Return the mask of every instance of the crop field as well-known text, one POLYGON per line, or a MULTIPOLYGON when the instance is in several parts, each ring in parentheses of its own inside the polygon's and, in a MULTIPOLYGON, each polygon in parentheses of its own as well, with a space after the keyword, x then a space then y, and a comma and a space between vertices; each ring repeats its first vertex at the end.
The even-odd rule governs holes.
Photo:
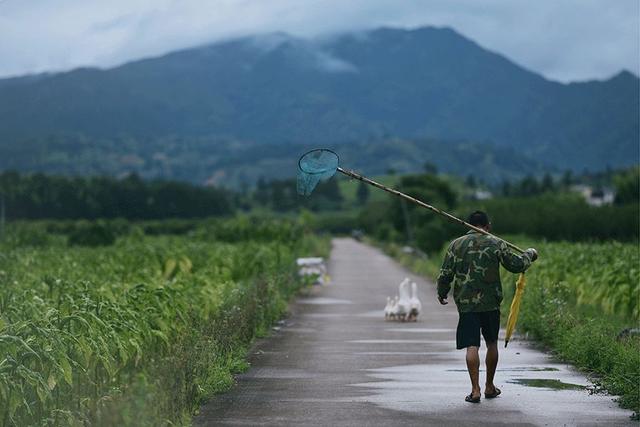
MULTIPOLYGON (((536 339, 546 345, 560 357, 591 373, 594 381, 600 384, 611 393, 620 396, 619 403, 640 413, 640 336, 626 336, 623 331, 628 328, 637 328, 640 320, 640 249, 637 243, 602 242, 594 243, 544 242, 516 236, 510 240, 522 247, 534 247, 539 250, 540 257, 527 272, 527 283, 523 298, 516 332, 536 339)), ((432 279, 436 277, 443 256, 421 258, 403 252, 397 245, 385 245, 385 250, 410 268, 432 279)), ((515 275, 505 272, 502 279, 505 296, 502 306, 502 319, 506 321, 514 291, 515 275)))
MULTIPOLYGON (((518 326, 521 332, 527 333, 552 348, 557 355, 592 374, 593 380, 611 393, 620 396, 619 403, 624 407, 630 408, 640 415, 640 337, 636 335, 625 335, 626 328, 637 328, 640 320, 640 249, 637 243, 545 243, 534 244, 542 256, 527 273, 527 287, 524 294, 518 326)), ((503 306, 503 313, 507 314, 516 277, 506 277, 503 284, 508 295, 503 306)))
POLYGON ((583 307, 623 321, 638 322, 640 318, 640 250, 636 243, 626 244, 617 242, 601 243, 561 243, 541 243, 537 245, 544 254, 528 274, 535 290, 546 297, 556 289, 562 289, 562 303, 578 307, 583 307))
POLYGON ((327 253, 327 242, 310 235, 296 222, 251 221, 247 218, 204 223, 183 235, 162 234, 162 223, 155 223, 156 236, 145 235, 140 227, 132 227, 111 245, 91 247, 70 245, 67 235, 45 233, 53 224, 17 224, 0 245, 0 425, 166 425, 186 422, 203 399, 230 386, 233 381, 232 374, 245 368, 244 355, 252 339, 267 332, 271 324, 283 314, 289 297, 301 284, 294 274, 295 256, 327 253))

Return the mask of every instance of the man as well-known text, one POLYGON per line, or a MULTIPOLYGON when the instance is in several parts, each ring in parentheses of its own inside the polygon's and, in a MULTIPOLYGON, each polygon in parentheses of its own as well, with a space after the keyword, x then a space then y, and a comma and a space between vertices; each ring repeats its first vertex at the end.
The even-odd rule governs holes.
MULTIPOLYGON (((466 348, 466 362, 473 390, 464 400, 473 403, 480 403, 481 392, 479 381, 479 361, 480 332, 487 344, 485 398, 496 398, 502 391, 494 385, 494 377, 498 361, 498 349, 497 345, 500 322, 500 306, 502 299, 502 289, 499 270, 501 263, 509 272, 518 273, 525 271, 537 257, 536 249, 529 248, 521 255, 513 254, 504 242, 496 238, 472 230, 465 235, 454 240, 449 246, 437 280, 438 301, 443 305, 447 304, 447 297, 453 281, 453 296, 459 312, 459 320, 456 336, 457 349, 466 348)), ((491 226, 487 214, 481 211, 475 211, 468 217, 468 223, 490 232, 491 226)))

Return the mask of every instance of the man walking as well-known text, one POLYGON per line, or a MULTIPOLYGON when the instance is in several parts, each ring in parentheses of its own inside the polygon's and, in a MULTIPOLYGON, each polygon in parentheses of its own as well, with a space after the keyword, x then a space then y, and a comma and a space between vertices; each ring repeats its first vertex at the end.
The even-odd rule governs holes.
MULTIPOLYGON (((480 403, 481 392, 479 381, 479 361, 480 333, 484 338, 487 346, 485 398, 496 398, 502 391, 494 385, 494 377, 498 361, 498 348, 497 344, 500 325, 500 306, 503 296, 499 269, 501 264, 509 271, 515 273, 524 272, 537 258, 537 251, 531 247, 521 255, 513 254, 503 241, 472 230, 463 236, 454 240, 449 246, 437 280, 438 301, 443 305, 447 304, 447 297, 453 281, 453 295, 459 314, 456 338, 457 349, 466 348, 466 362, 473 390, 464 400, 473 403, 480 403)), ((489 232, 491 227, 487 214, 481 211, 475 211, 468 217, 468 223, 489 232)))

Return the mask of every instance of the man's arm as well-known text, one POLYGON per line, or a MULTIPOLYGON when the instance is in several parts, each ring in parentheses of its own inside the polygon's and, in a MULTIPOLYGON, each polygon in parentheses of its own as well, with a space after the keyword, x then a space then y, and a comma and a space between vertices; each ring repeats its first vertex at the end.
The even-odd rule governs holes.
POLYGON ((504 268, 513 273, 521 273, 528 269, 532 262, 537 259, 537 253, 535 249, 531 248, 527 249, 522 255, 514 254, 508 247, 505 242, 501 241, 497 244, 499 245, 498 255, 500 262, 504 268))
POLYGON ((453 244, 450 244, 445 256, 444 260, 437 279, 437 289, 438 299, 442 305, 447 304, 446 300, 449 292, 451 288, 451 283, 454 277, 454 256, 452 248, 453 244))

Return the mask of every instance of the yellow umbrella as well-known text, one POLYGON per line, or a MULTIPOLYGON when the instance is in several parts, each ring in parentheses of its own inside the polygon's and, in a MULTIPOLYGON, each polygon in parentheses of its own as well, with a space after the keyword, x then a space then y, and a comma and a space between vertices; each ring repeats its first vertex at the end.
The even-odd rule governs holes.
POLYGON ((526 285, 525 273, 520 273, 518 278, 516 282, 516 287, 515 294, 512 301, 508 318, 506 330, 505 343, 505 349, 515 328, 520 307, 520 304, 523 292, 526 285))

